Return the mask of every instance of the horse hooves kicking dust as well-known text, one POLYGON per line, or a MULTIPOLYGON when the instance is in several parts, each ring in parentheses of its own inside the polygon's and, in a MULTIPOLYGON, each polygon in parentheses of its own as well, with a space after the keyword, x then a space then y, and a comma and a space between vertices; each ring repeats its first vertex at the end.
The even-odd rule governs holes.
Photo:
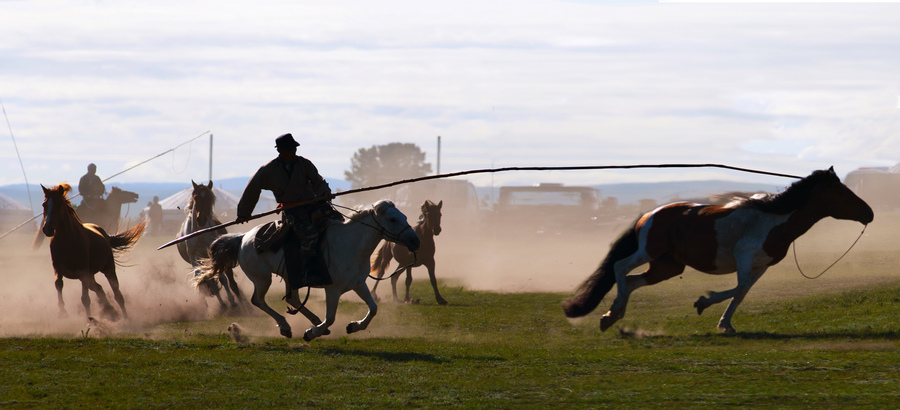
MULTIPOLYGON (((339 298, 345 293, 352 290, 367 304, 369 310, 364 318, 360 321, 358 330, 365 329, 377 312, 377 307, 365 282, 369 269, 369 258, 382 239, 402 244, 412 250, 418 249, 420 242, 418 237, 406 221, 406 217, 389 201, 379 201, 369 208, 355 212, 345 222, 329 226, 322 238, 325 261, 333 284, 322 286, 326 295, 326 316, 323 322, 292 295, 287 301, 314 325, 304 332, 304 340, 308 341, 330 333, 329 327, 335 322, 339 298)), ((260 225, 243 234, 228 234, 215 239, 210 248, 210 258, 202 264, 202 274, 195 279, 195 285, 217 277, 226 270, 239 265, 255 287, 250 301, 274 319, 284 337, 292 338, 292 330, 285 318, 270 307, 264 299, 271 285, 273 273, 283 277, 286 273, 283 262, 283 248, 275 252, 267 251, 257 252, 254 241, 260 225)))
POLYGON ((615 284, 617 289, 616 298, 610 311, 601 318, 601 330, 605 330, 623 316, 631 293, 641 287, 655 284, 679 275, 689 266, 701 272, 718 275, 737 272, 737 284, 735 288, 701 297, 693 304, 699 315, 709 306, 731 299, 717 327, 725 333, 735 333, 731 320, 737 308, 753 285, 768 268, 784 258, 791 243, 819 221, 827 217, 869 224, 874 218, 873 209, 840 181, 834 169, 816 171, 793 184, 780 193, 764 195, 740 195, 725 205, 704 205, 682 202, 665 205, 643 215, 611 245, 611 249, 599 266, 578 288, 575 295, 562 303, 566 317, 582 317, 593 311, 615 284), (632 270, 649 263, 647 270, 638 275, 628 275, 632 270))

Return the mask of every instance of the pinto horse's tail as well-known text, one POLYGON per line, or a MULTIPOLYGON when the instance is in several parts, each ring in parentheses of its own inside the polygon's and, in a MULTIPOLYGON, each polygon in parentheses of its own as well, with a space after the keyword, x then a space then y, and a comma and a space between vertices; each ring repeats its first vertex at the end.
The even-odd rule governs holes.
POLYGON ((383 276, 393 257, 392 248, 392 244, 389 242, 385 242, 376 252, 371 263, 370 274, 380 278, 383 276))
POLYGON ((596 270, 578 288, 575 295, 563 302, 563 308, 566 316, 571 318, 585 316, 594 310, 603 298, 612 288, 616 283, 614 268, 616 262, 633 254, 638 250, 638 239, 636 229, 632 227, 624 232, 612 245, 610 251, 596 270))
POLYGON ((144 221, 124 232, 109 237, 109 243, 115 256, 118 256, 132 249, 143 234, 147 225, 147 221, 144 221))
POLYGON ((209 258, 200 259, 199 274, 193 278, 192 282, 195 288, 197 288, 208 279, 214 279, 227 271, 236 267, 239 262, 240 249, 244 234, 235 233, 223 235, 218 238, 210 245, 209 258))

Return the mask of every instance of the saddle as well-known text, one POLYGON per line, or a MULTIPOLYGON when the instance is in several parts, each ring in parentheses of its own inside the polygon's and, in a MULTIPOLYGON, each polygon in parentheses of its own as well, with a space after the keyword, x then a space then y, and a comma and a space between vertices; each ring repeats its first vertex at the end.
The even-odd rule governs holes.
MULTIPOLYGON (((307 270, 312 274, 321 277, 328 277, 328 269, 324 257, 323 241, 321 239, 328 227, 332 225, 343 221, 343 216, 335 211, 322 213, 316 212, 311 217, 313 225, 318 235, 315 246, 316 252, 314 256, 308 261, 307 270)), ((283 247, 288 237, 292 234, 293 228, 284 224, 281 220, 269 222, 261 226, 254 238, 254 248, 258 253, 267 252, 276 252, 283 247)))

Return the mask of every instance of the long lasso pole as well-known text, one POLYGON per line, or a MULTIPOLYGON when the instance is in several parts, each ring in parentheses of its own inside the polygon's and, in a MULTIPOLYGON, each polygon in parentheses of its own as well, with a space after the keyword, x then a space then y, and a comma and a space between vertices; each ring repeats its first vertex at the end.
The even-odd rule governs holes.
MULTIPOLYGON (((181 147, 193 141, 210 133, 212 131, 208 130, 182 143, 159 154, 152 157, 137 164, 112 175, 102 180, 104 182, 147 163, 168 153, 172 152, 181 147)), ((0 236, 1 239, 36 219, 37 218, 42 216, 42 213, 38 213, 0 236)), ((78 197, 81 193, 77 193, 69 198, 70 200, 78 197)), ((29 201, 31 196, 28 190, 29 201)), ((27 180, 26 178, 26 187, 28 187, 27 180)))
MULTIPOLYGON (((288 204, 282 207, 251 216, 248 221, 270 215, 293 207, 331 199, 335 197, 380 189, 422 181, 475 174, 517 171, 553 171, 627 169, 656 168, 719 168, 772 176, 800 179, 803 177, 798 176, 719 164, 671 164, 648 164, 577 166, 533 167, 511 167, 480 169, 433 175, 401 180, 379 185, 348 190, 335 193, 328 197, 319 197, 288 204)), ((159 250, 188 239, 201 235, 205 233, 237 224, 237 220, 203 229, 181 237, 160 246, 159 250)))

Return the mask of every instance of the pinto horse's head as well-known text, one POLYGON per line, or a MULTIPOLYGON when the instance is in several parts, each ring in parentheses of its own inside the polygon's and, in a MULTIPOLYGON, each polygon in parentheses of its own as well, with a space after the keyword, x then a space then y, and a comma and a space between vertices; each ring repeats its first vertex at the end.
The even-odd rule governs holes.
POLYGON ((832 167, 827 170, 816 171, 807 178, 820 178, 821 180, 812 193, 814 202, 825 211, 827 215, 837 219, 854 220, 866 225, 874 220, 874 212, 868 204, 842 183, 832 167))

